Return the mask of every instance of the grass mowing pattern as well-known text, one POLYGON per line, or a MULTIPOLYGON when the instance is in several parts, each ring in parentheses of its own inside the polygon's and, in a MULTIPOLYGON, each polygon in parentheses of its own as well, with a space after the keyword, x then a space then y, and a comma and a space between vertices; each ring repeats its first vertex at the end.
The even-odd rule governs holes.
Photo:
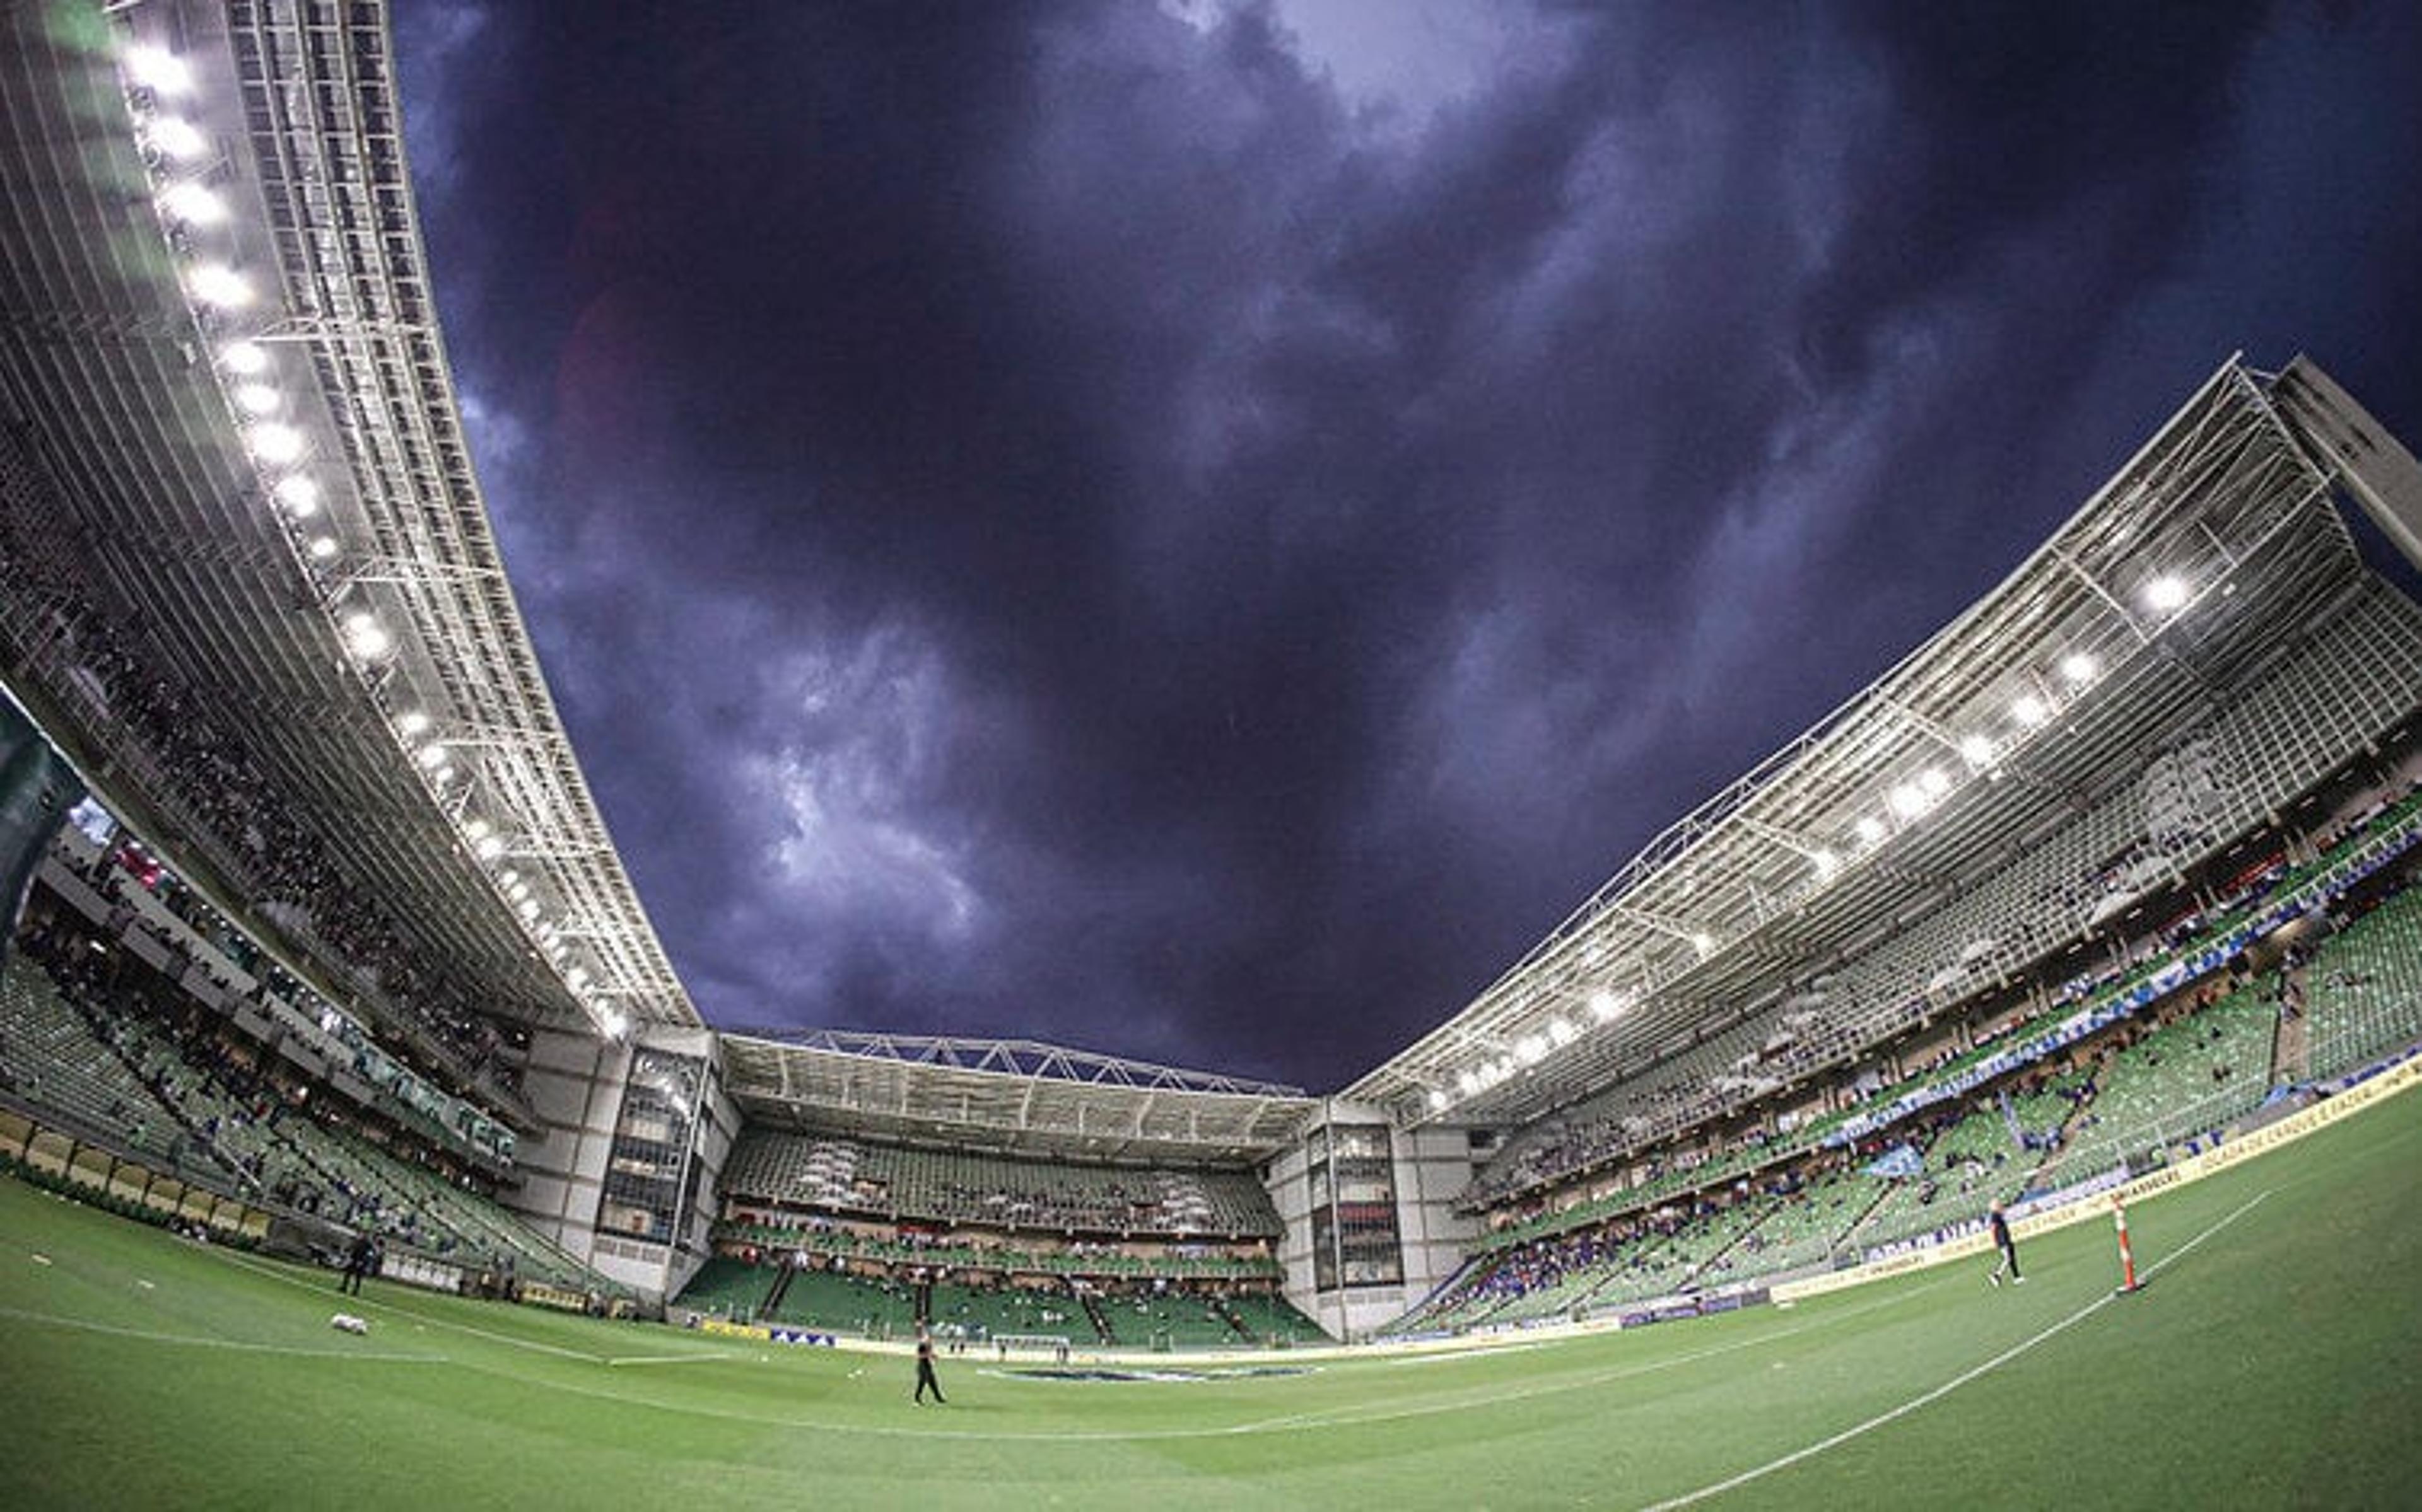
POLYGON ((1464 1356, 1358 1359, 1298 1377, 1082 1385, 994 1376, 976 1356, 942 1361, 949 1408, 911 1407, 908 1363, 897 1356, 759 1349, 651 1326, 606 1324, 373 1286, 360 1304, 338 1299, 329 1278, 206 1249, 0 1181, 0 1490, 11 1507, 199 1505, 873 1505, 1641 1506, 1718 1485, 1891 1413, 1879 1426, 1710 1499, 1720 1506, 2406 1504, 2422 1469, 2413 1405, 2422 1398, 2422 1097, 2406 1096, 2273 1154, 2130 1210, 2140 1262, 2163 1266, 2147 1292, 2086 1312, 2115 1280, 2109 1225, 2083 1224, 2024 1244, 2027 1286, 1990 1290, 1982 1259, 1779 1309, 1464 1356), (325 1326, 339 1306, 372 1319, 367 1339, 325 1326), (2008 1358, 1932 1399, 1909 1405, 2006 1353, 2008 1358))

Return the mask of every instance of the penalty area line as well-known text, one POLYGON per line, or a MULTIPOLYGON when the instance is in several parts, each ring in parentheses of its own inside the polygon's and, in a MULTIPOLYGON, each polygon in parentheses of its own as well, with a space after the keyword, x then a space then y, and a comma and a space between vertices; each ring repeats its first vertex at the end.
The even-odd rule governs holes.
MULTIPOLYGON (((1733 1476, 1650 1504, 1644 1512, 1667 1512, 1718 1496, 1814 1457, 1915 1412, 2023 1355, 2110 1305, 2120 1294, 2108 1292, 2026 1339, 1920 1395, 1849 1427, 1733 1476)), ((2182 1256, 2243 1216, 2271 1194, 2267 1188, 2186 1241, 2175 1251, 2146 1269, 2147 1277, 2182 1256)))

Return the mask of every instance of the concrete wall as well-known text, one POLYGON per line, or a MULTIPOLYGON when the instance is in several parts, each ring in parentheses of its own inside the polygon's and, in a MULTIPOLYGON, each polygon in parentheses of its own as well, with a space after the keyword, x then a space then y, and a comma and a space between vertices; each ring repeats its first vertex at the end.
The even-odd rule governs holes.
POLYGON ((546 1030, 532 1034, 524 1082, 525 1094, 547 1128, 542 1137, 522 1139, 516 1154, 523 1182, 504 1195, 506 1203, 574 1256, 595 1263, 597 1217, 603 1181, 630 1061, 630 1049, 591 1034, 546 1030))
POLYGON ((1314 1131, 1334 1124, 1369 1124, 1386 1121, 1379 1109, 1331 1099, 1297 1143, 1269 1162, 1265 1179, 1284 1227, 1279 1252, 1286 1297, 1338 1338, 1358 1338, 1398 1317, 1455 1273, 1463 1261, 1476 1225, 1452 1212, 1451 1201, 1470 1181, 1475 1167, 1468 1131, 1456 1126, 1392 1131, 1393 1176, 1404 1278, 1400 1285, 1340 1286, 1326 1293, 1317 1288, 1313 1246, 1313 1213, 1318 1195, 1312 1189, 1309 1147, 1314 1131))

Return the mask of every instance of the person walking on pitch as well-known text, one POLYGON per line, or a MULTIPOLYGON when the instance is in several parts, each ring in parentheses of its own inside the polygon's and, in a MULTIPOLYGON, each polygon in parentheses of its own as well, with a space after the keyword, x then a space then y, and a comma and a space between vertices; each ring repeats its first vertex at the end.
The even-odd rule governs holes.
POLYGON ((2005 1269, 2014 1284, 2023 1284, 2014 1241, 2008 1225, 2005 1203, 1997 1198, 1990 1206, 1989 1218, 1993 1242, 2000 1255, 1995 1267, 1988 1278, 1992 1286, 1999 1287, 2005 1269))
POLYGON ((921 1323, 919 1328, 916 1346, 917 1378, 915 1401, 921 1406, 926 1392, 930 1388, 937 1404, 948 1405, 934 1368, 934 1344, 929 1329, 921 1323))

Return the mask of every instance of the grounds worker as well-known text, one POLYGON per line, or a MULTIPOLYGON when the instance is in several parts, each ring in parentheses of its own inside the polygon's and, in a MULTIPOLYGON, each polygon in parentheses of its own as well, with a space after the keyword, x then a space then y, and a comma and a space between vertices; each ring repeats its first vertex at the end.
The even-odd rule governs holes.
POLYGON ((947 1401, 941 1390, 934 1367, 935 1349, 929 1328, 921 1323, 919 1327, 916 1346, 917 1381, 914 1400, 920 1405, 928 1389, 932 1390, 936 1402, 946 1405, 947 1401))

